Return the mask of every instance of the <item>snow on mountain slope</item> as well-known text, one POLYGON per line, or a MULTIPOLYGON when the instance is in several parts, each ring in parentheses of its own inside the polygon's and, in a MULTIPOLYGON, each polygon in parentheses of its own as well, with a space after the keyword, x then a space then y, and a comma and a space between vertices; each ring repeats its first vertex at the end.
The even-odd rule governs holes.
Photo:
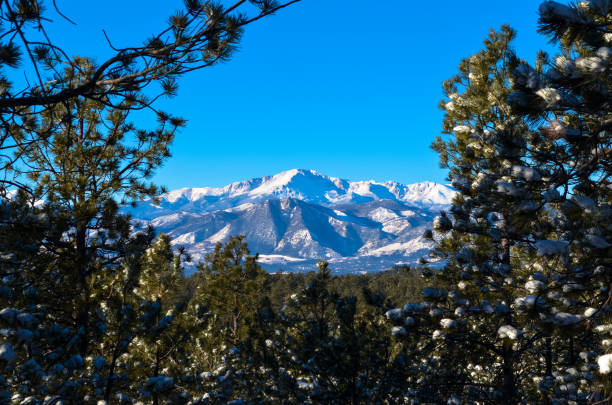
POLYGON ((326 176, 313 171, 295 169, 275 175, 232 184, 219 188, 187 188, 173 191, 161 196, 158 205, 149 200, 134 208, 125 208, 137 219, 152 223, 158 231, 170 234, 175 245, 185 246, 195 262, 202 260, 217 242, 223 242, 233 235, 245 235, 250 251, 260 253, 260 263, 270 271, 302 271, 314 269, 317 259, 327 259, 336 272, 379 271, 399 263, 413 263, 430 247, 421 237, 426 228, 430 228, 434 215, 451 201, 455 191, 446 186, 429 182, 407 185, 391 182, 380 183, 372 181, 353 182, 326 176))
POLYGON ((148 219, 180 211, 200 213, 226 209, 248 203, 256 203, 271 199, 282 199, 291 198, 326 206, 340 204, 361 203, 386 199, 409 203, 418 207, 438 208, 449 204, 454 194, 451 188, 437 183, 429 182, 406 185, 391 181, 382 183, 371 181, 350 181, 327 176, 311 170, 295 169, 274 175, 238 182, 219 188, 185 188, 172 191, 161 196, 159 205, 148 201, 129 211, 137 218, 148 219))

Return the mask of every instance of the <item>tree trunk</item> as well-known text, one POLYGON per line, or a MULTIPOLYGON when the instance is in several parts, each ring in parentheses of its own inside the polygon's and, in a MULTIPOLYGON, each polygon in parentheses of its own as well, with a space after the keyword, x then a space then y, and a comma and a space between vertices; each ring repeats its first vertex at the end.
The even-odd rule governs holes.
POLYGON ((552 348, 551 337, 547 337, 545 340, 545 357, 546 365, 545 376, 547 377, 552 376, 552 348))
POLYGON ((107 403, 110 403, 110 398, 112 391, 113 384, 115 376, 115 369, 119 353, 118 345, 120 344, 121 338, 119 335, 118 341, 115 346, 113 353, 113 356, 109 370, 105 389, 104 398, 107 403))
MULTIPOLYGON (((514 352, 511 345, 503 348, 503 385, 502 389, 503 395, 502 403, 509 405, 516 405, 515 385, 514 360, 514 352)), ((508 238, 502 238, 501 243, 502 255, 501 262, 510 266, 510 243, 508 238)), ((512 325, 512 318, 511 314, 506 314, 506 320, 507 324, 512 325)), ((502 219, 502 226, 504 229, 507 225, 505 216, 502 219)))
MULTIPOLYGON (((160 352, 159 347, 156 351, 156 359, 154 371, 153 376, 156 377, 159 375, 160 359, 160 352)), ((155 392, 153 394, 153 405, 159 405, 159 394, 155 392)))
POLYGON ((511 347, 504 348, 503 361, 503 398, 502 400, 504 404, 511 405, 516 405, 515 385, 514 364, 514 353, 511 347))
POLYGON ((90 310, 89 306, 89 286, 87 280, 87 274, 88 264, 86 240, 86 224, 77 224, 76 235, 76 268, 78 280, 78 290, 75 292, 85 298, 81 300, 77 298, 77 302, 81 302, 81 307, 76 320, 77 326, 77 330, 82 328, 82 334, 80 344, 80 353, 84 359, 88 354, 89 326, 89 314, 90 310))

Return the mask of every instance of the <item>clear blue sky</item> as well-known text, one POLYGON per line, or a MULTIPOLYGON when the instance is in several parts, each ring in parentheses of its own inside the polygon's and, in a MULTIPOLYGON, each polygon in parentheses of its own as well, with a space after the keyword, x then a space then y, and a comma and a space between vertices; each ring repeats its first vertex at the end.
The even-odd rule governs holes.
MULTIPOLYGON (((188 125, 177 137, 172 149, 173 155, 157 173, 155 180, 171 189, 189 186, 219 186, 231 182, 275 173, 292 168, 308 168, 333 176, 351 179, 393 180, 410 183, 427 180, 444 182, 446 173, 439 168, 437 156, 428 147, 440 132, 442 115, 437 106, 442 95, 441 82, 455 73, 459 60, 478 51, 490 27, 497 28, 506 22, 519 31, 515 46, 521 57, 532 61, 537 50, 547 45, 546 39, 536 33, 538 1, 455 1, 363 0, 305 0, 247 28, 240 50, 228 63, 189 74, 181 79, 178 97, 161 102, 159 107, 188 119, 188 125)), ((59 0, 58 5, 78 26, 57 25, 52 35, 67 47, 72 54, 95 55, 101 60, 110 53, 101 31, 105 29, 118 46, 138 45, 165 23, 168 13, 182 4, 175 0, 109 0, 102 2, 59 0)))

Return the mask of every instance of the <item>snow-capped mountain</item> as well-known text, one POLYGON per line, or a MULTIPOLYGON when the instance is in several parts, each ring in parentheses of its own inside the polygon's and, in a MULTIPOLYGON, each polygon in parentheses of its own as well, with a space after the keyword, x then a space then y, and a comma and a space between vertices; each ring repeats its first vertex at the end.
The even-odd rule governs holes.
POLYGON ((161 196, 158 202, 147 201, 129 210, 135 219, 150 222, 160 231, 170 234, 175 245, 185 246, 195 261, 204 259, 205 254, 212 250, 217 242, 223 242, 233 235, 245 235, 251 251, 259 253, 261 264, 269 270, 300 271, 313 269, 317 260, 325 258, 336 272, 369 271, 384 270, 397 263, 411 263, 426 252, 428 245, 421 236, 439 210, 449 204, 455 192, 447 186, 429 182, 405 185, 394 182, 352 181, 326 176, 311 170, 294 169, 275 175, 235 183, 219 188, 186 188, 172 191, 161 196))

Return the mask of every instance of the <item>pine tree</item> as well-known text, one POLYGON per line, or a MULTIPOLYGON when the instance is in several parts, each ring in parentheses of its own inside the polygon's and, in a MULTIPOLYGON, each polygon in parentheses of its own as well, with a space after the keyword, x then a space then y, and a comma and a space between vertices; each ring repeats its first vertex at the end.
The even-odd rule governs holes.
POLYGON ((332 277, 327 262, 319 262, 317 271, 302 290, 290 295, 280 311, 274 311, 269 302, 264 300, 250 329, 249 336, 240 347, 244 366, 245 398, 258 403, 366 404, 391 402, 396 404, 404 396, 399 384, 406 378, 405 357, 393 351, 391 339, 387 334, 384 319, 384 297, 366 293, 369 312, 361 314, 357 312, 357 298, 353 296, 341 296, 331 288, 332 277))
POLYGON ((434 144, 458 194, 449 213, 442 213, 434 222, 436 248, 431 255, 445 260, 444 269, 435 273, 436 286, 422 291, 426 301, 389 312, 390 317, 408 324, 399 335, 403 341, 422 346, 413 355, 422 356, 425 367, 411 395, 435 401, 478 401, 514 404, 519 401, 551 403, 586 402, 601 399, 601 387, 594 379, 596 353, 602 350, 598 336, 600 317, 609 317, 610 255, 611 228, 605 220, 610 214, 610 136, 608 131, 609 107, 602 97, 609 91, 610 75, 607 65, 605 27, 610 10, 604 2, 585 2, 570 7, 547 1, 540 7, 542 30, 562 40, 561 54, 552 64, 544 53, 539 54, 534 68, 517 57, 509 45, 515 33, 507 27, 489 36, 484 50, 461 63, 458 75, 444 84, 447 99, 440 104, 446 112, 443 130, 453 136, 448 142, 440 138, 434 144), (432 343, 418 340, 421 333, 432 337, 432 343), (439 389, 427 391, 433 384, 439 389))
POLYGON ((163 398, 170 400, 174 403, 185 402, 190 393, 184 388, 193 386, 195 375, 188 360, 189 354, 189 346, 199 335, 201 323, 191 317, 187 309, 191 297, 183 297, 176 302, 172 299, 175 292, 180 289, 185 280, 183 275, 182 256, 174 253, 168 235, 160 234, 144 255, 138 285, 133 291, 141 316, 133 344, 133 348, 125 362, 133 366, 133 375, 141 381, 132 382, 133 387, 144 387, 138 393, 158 405, 163 398))
POLYGON ((243 236, 230 237, 225 245, 218 243, 213 252, 206 256, 206 263, 199 266, 198 271, 201 278, 200 287, 196 293, 196 302, 205 304, 213 314, 215 318, 212 325, 224 345, 235 345, 246 337, 249 323, 253 316, 260 301, 268 290, 266 273, 257 263, 257 256, 251 256, 243 236))
MULTIPOLYGON (((134 232, 129 216, 120 213, 118 197, 128 202, 157 194, 158 189, 145 181, 168 154, 168 146, 182 120, 160 115, 159 129, 153 130, 139 130, 127 121, 127 112, 107 107, 102 103, 85 99, 74 99, 48 109, 33 126, 44 135, 44 141, 20 150, 24 165, 14 169, 18 174, 30 178, 34 197, 27 201, 24 193, 15 201, 4 201, 1 232, 2 250, 8 266, 3 266, 3 288, 1 320, 10 337, 3 345, 4 350, 13 354, 8 360, 11 378, 8 387, 18 398, 51 396, 77 401, 85 395, 101 396, 105 381, 100 381, 95 362, 108 334, 109 319, 114 320, 117 327, 131 322, 134 315, 132 303, 123 297, 130 286, 138 285, 141 257, 153 239, 152 228, 134 232), (19 221, 24 221, 26 233, 19 229, 19 221)), ((119 342, 131 342, 131 336, 123 336, 119 342)), ((98 364, 109 360, 102 357, 98 364)), ((91 66, 84 63, 83 70, 91 66)))
MULTIPOLYGON (((612 57, 612 39, 610 32, 612 5, 608 1, 594 1, 565 5, 549 1, 540 6, 540 30, 559 45, 559 54, 552 60, 542 54, 541 63, 543 67, 539 87, 515 86, 515 95, 534 98, 539 101, 526 108, 519 104, 512 107, 544 122, 537 132, 549 142, 541 142, 536 163, 550 170, 550 178, 545 180, 549 188, 559 190, 561 196, 554 207, 559 213, 556 221, 551 221, 555 234, 567 244, 569 252, 557 285, 548 286, 548 294, 557 301, 557 308, 567 314, 567 319, 580 319, 580 329, 587 329, 591 350, 579 353, 589 377, 597 368, 595 361, 598 354, 599 370, 603 377, 600 381, 607 385, 608 396, 612 383, 604 354, 606 347, 606 335, 610 337, 610 326, 612 274, 609 270, 612 264, 612 227, 608 220, 612 214, 612 184, 610 179, 612 158, 611 136, 612 120, 609 95, 612 85, 611 65, 612 57)), ((576 355, 575 338, 571 336, 567 355, 570 359, 576 355)))
POLYGON ((198 270, 194 277, 196 285, 187 309, 188 317, 185 323, 191 332, 186 349, 188 353, 185 360, 193 378, 194 396, 203 403, 226 403, 232 399, 239 400, 246 398, 245 393, 250 382, 245 380, 244 367, 241 361, 241 344, 247 335, 257 309, 267 290, 267 274, 256 262, 258 256, 251 256, 242 236, 233 236, 224 244, 218 243, 214 251, 206 256, 206 263, 198 263, 198 270))

